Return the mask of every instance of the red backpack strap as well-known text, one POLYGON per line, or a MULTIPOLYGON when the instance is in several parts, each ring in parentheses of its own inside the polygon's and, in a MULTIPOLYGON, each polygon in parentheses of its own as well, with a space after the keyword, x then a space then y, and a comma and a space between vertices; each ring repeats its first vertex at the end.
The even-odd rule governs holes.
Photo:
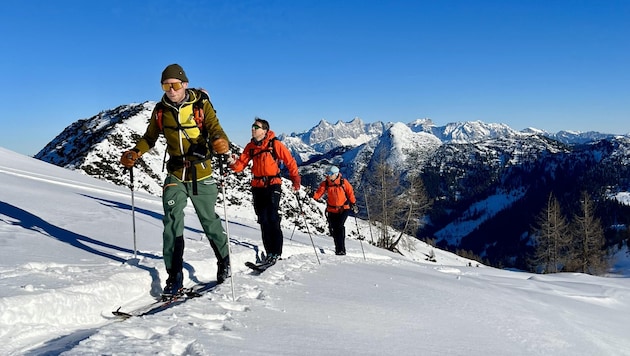
POLYGON ((205 114, 202 106, 200 105, 193 105, 194 116, 195 122, 196 122, 199 129, 203 132, 203 124, 205 116, 205 114))
POLYGON ((159 132, 163 132, 163 120, 162 116, 163 112, 162 108, 158 108, 156 118, 159 130, 161 131, 159 132))
MULTIPOLYGON (((201 99, 193 103, 193 108, 194 118, 198 128, 203 134, 204 130, 203 126, 205 117, 202 100, 201 99)), ((156 119, 158 127, 160 132, 163 132, 163 108, 160 102, 156 106, 156 119)))
POLYGON ((200 131, 205 138, 208 134, 204 128, 205 113, 204 110, 204 101, 207 100, 210 104, 213 110, 212 104, 208 95, 205 90, 202 89, 198 91, 200 96, 198 100, 193 103, 193 108, 194 118, 197 125, 200 131))
POLYGON ((158 102, 155 107, 156 113, 156 121, 160 132, 163 132, 163 105, 160 103, 162 102, 158 102))

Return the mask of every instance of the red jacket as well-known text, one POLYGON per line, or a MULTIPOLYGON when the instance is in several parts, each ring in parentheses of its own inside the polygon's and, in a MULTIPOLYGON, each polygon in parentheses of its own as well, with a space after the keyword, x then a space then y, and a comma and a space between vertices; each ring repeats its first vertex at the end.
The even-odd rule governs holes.
POLYGON ((354 193, 353 188, 347 179, 343 179, 340 172, 336 178, 337 179, 331 180, 328 176, 319 186, 312 197, 316 200, 319 200, 325 192, 327 195, 327 206, 326 210, 329 212, 338 213, 344 210, 350 209, 350 204, 356 204, 356 199, 354 193))
POLYGON ((290 152, 282 142, 275 138, 275 133, 269 129, 266 136, 262 141, 258 143, 253 140, 248 143, 240 156, 230 168, 236 172, 242 172, 247 166, 251 159, 252 165, 251 169, 253 177, 251 183, 252 187, 263 187, 276 184, 281 184, 280 170, 279 166, 282 161, 288 169, 290 181, 299 183, 300 179, 297 164, 290 152), (275 155, 278 161, 274 160, 275 155))

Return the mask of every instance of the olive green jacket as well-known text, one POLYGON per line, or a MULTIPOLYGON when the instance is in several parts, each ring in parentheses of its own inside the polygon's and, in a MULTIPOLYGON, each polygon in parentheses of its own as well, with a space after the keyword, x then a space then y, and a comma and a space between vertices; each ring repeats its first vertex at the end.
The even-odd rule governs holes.
MULTIPOLYGON (((193 110, 193 103, 202 100, 204 114, 203 127, 208 132, 209 142, 221 137, 230 142, 221 126, 207 94, 197 89, 186 89, 187 96, 184 102, 179 105, 172 104, 164 94, 160 103, 154 108, 145 133, 137 143, 135 148, 141 155, 153 148, 161 133, 166 138, 167 146, 167 151, 169 155, 168 171, 182 181, 192 181, 192 170, 190 166, 191 162, 195 162, 197 181, 210 177, 212 172, 211 159, 200 161, 198 157, 187 154, 192 144, 205 145, 205 140, 195 122, 193 110), (162 130, 158 122, 158 109, 162 106, 162 130), (178 120, 181 125, 176 125, 178 120)), ((213 148, 209 147, 208 158, 213 148)))

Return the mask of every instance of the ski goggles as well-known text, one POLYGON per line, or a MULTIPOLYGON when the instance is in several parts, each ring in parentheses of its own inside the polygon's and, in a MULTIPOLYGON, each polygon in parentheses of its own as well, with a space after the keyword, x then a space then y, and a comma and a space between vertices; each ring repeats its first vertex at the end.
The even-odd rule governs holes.
POLYGON ((162 83, 161 86, 163 90, 164 91, 166 92, 170 90, 171 88, 176 91, 182 89, 183 87, 183 82, 177 82, 173 83, 162 83))

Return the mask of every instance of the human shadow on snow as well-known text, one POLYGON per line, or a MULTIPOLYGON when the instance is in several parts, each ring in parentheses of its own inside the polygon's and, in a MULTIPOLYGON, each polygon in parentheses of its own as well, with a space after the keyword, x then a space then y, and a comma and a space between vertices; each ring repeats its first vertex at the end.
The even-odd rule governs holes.
MULTIPOLYGON (((109 207, 117 208, 123 210, 132 210, 132 206, 127 204, 116 201, 105 199, 83 194, 79 194, 91 199, 97 200, 102 204, 109 207)), ((163 218, 163 214, 157 213, 153 211, 146 209, 139 208, 134 206, 134 211, 148 216, 158 220, 161 222, 163 218)), ((253 229, 255 229, 248 225, 239 222, 233 221, 228 221, 232 225, 236 225, 253 229)), ((202 234, 204 232, 202 230, 189 227, 185 226, 184 229, 196 233, 202 234)), ((225 222, 225 218, 221 218, 222 221, 225 222)))
MULTIPOLYGON (((126 259, 88 245, 89 244, 112 250, 130 254, 135 253, 131 249, 104 242, 58 227, 27 211, 8 203, 0 201, 0 213, 15 221, 3 221, 7 224, 20 226, 22 228, 36 232, 44 236, 54 239, 98 256, 110 259, 119 263, 130 265, 148 272, 152 279, 150 294, 156 298, 161 294, 161 284, 158 269, 141 265, 138 259, 126 259)), ((94 329, 80 330, 48 341, 42 346, 27 353, 29 355, 56 355, 63 351, 69 350, 83 340, 89 337, 99 329, 94 329)), ((131 210, 131 206, 119 202, 102 199, 82 194, 83 196, 100 201, 104 204, 117 208, 131 210)), ((259 249, 257 245, 230 238, 231 243, 249 248, 255 251, 257 256, 259 249)), ((149 210, 135 208, 134 210, 160 220, 163 216, 149 210)), ((198 283, 194 267, 185 262, 184 267, 190 274, 192 280, 198 283)), ((138 251, 137 254, 144 257, 154 259, 162 259, 162 257, 154 254, 138 251)), ((190 231, 202 234, 202 230, 186 227, 190 231)))
MULTIPOLYGON (((88 195, 80 194, 86 197, 99 201, 103 205, 114 208, 131 211, 132 209, 131 205, 112 200, 104 199, 88 195)), ((259 251, 259 246, 248 242, 242 241, 232 237, 230 237, 230 242, 235 245, 237 245, 251 249, 258 255, 259 251)), ((163 215, 150 210, 134 207, 134 211, 156 219, 162 222, 163 215)), ((189 231, 196 234, 205 235, 203 230, 185 226, 185 230, 189 231)), ((229 221, 229 225, 236 225, 256 230, 256 229, 248 225, 234 221, 229 221)), ((190 278, 196 281, 194 277, 194 268, 183 266, 188 270, 192 277, 190 278)), ((221 218, 224 223, 226 222, 226 218, 221 218)))
MULTIPOLYGON (((159 292, 159 273, 155 268, 146 266, 139 264, 137 260, 128 260, 113 254, 88 245, 89 244, 112 250, 130 254, 134 252, 133 250, 101 241, 61 228, 52 224, 29 212, 8 203, 0 201, 0 213, 16 220, 17 222, 4 221, 8 224, 18 225, 25 229, 33 231, 52 238, 98 256, 104 257, 123 264, 127 264, 146 271, 149 273, 152 279, 152 295, 154 295, 156 284, 159 292)), ((147 258, 156 259, 163 258, 154 254, 140 252, 139 255, 147 258)))

